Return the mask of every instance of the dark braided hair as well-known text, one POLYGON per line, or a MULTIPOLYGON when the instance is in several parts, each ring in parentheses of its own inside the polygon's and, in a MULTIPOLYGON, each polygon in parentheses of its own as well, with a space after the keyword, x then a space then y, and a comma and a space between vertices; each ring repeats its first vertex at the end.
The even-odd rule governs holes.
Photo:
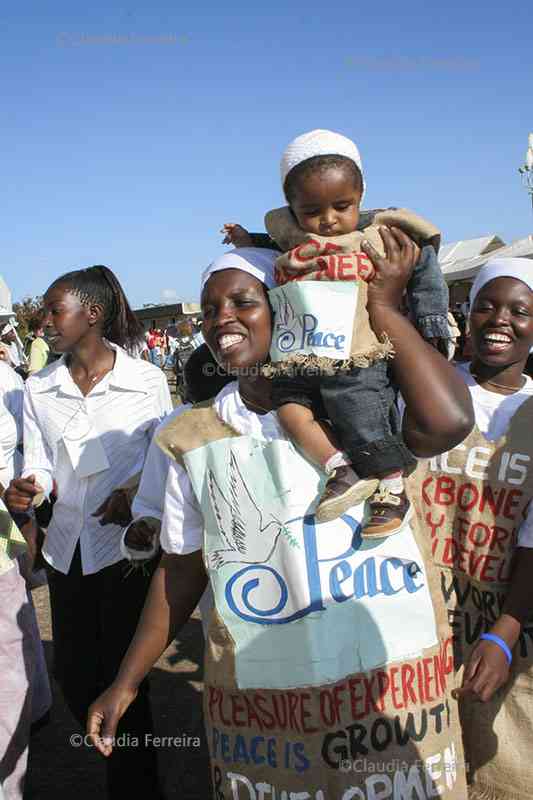
POLYGON ((48 289, 62 285, 71 293, 77 296, 82 304, 87 305, 92 304, 101 306, 103 310, 103 336, 110 341, 124 348, 128 348, 136 344, 142 335, 143 329, 133 312, 118 280, 113 272, 104 265, 96 265, 88 268, 72 271, 65 274, 56 279, 48 289))
POLYGON ((361 172, 353 160, 344 156, 331 154, 333 155, 326 155, 314 156, 303 161, 298 164, 290 170, 286 177, 283 188, 287 201, 290 205, 298 188, 298 184, 303 179, 315 174, 322 174, 330 169, 335 168, 343 170, 352 179, 356 189, 362 191, 363 187, 363 180, 361 172))

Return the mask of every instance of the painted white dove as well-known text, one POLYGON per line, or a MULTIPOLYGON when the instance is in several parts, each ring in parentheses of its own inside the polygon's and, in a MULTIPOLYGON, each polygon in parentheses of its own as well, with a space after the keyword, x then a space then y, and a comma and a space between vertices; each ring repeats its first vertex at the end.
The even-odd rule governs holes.
POLYGON ((259 564, 266 563, 272 555, 281 533, 285 531, 284 525, 270 513, 271 521, 264 525, 263 515, 253 499, 243 479, 234 452, 230 456, 229 472, 230 484, 230 499, 225 498, 212 471, 208 470, 208 491, 220 534, 228 548, 216 550, 208 554, 209 563, 215 570, 228 563, 259 564))

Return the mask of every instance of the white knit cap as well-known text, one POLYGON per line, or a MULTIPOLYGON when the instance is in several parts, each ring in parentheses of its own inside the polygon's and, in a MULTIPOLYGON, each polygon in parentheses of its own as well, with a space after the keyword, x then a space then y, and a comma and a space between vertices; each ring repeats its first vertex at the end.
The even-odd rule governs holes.
POLYGON ((294 167, 306 160, 315 156, 336 155, 343 156, 353 161, 360 170, 363 180, 363 197, 366 189, 363 173, 362 163, 359 151, 355 143, 343 135, 327 130, 317 129, 298 136, 288 145, 283 154, 281 161, 280 168, 282 185, 284 186, 287 176, 294 167))
POLYGON ((213 261, 204 271, 201 278, 201 289, 202 291, 207 281, 214 272, 230 269, 235 269, 243 271, 253 276, 266 285, 268 289, 272 288, 276 285, 274 278, 274 270, 276 259, 280 256, 279 252, 265 248, 247 247, 241 247, 228 252, 213 261))

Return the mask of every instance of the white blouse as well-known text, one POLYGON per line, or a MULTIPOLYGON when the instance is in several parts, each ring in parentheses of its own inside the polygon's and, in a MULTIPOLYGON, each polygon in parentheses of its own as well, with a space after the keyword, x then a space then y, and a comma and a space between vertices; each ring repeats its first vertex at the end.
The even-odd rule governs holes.
POLYGON ((166 377, 160 369, 145 361, 131 358, 121 348, 110 344, 116 353, 115 368, 84 397, 74 382, 63 358, 28 379, 24 404, 24 463, 23 476, 35 475, 37 481, 49 495, 55 480, 58 497, 43 549, 44 558, 56 569, 67 575, 78 541, 80 545, 83 574, 91 574, 122 559, 120 544, 122 529, 116 525, 101 526, 99 519, 92 516, 113 491, 142 470, 150 442, 157 425, 173 409, 166 377))
POLYGON ((19 473, 21 465, 21 454, 18 448, 22 440, 22 422, 24 391, 24 384, 21 377, 6 362, 0 361, 0 483, 6 488, 10 481, 19 473))

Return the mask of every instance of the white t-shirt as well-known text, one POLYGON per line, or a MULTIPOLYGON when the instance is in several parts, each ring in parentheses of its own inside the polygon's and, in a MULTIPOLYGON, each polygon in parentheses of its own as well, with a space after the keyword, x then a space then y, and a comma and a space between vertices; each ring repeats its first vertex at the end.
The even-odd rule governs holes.
POLYGON ((470 372, 470 364, 457 364, 457 366, 470 390, 474 407, 476 425, 486 438, 490 441, 495 441, 506 432, 512 417, 524 402, 533 395, 533 380, 527 376, 525 386, 520 390, 511 395, 502 395, 484 388, 477 383, 470 372))
MULTIPOLYGON (((457 367, 461 373, 470 391, 474 407, 475 421, 478 428, 488 441, 494 442, 506 433, 513 416, 524 402, 533 396, 533 380, 527 376, 525 386, 520 390, 511 395, 506 396, 488 390, 480 386, 470 374, 470 364, 458 364, 457 367)), ((533 548, 533 503, 530 502, 526 519, 522 523, 519 528, 517 546, 533 548)), ((533 414, 531 421, 533 426, 533 414)))

